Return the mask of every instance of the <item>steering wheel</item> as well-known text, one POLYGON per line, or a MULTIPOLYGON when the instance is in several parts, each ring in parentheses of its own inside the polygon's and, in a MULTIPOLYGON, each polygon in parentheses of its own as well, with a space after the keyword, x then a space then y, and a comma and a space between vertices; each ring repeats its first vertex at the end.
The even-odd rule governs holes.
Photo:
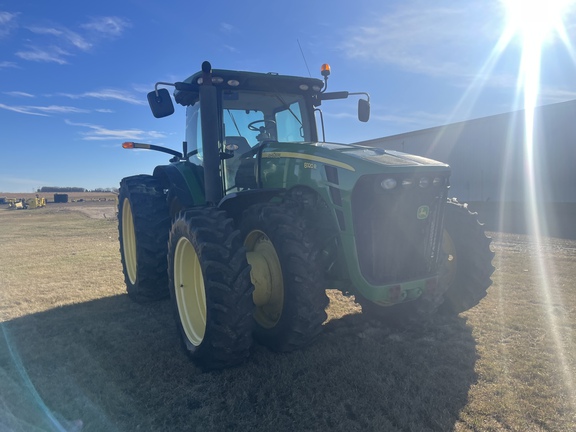
POLYGON ((266 129, 267 124, 276 126, 276 122, 273 120, 258 120, 250 123, 247 126, 249 130, 254 131, 261 132, 261 128, 263 127, 266 129), (263 126, 259 127, 256 127, 255 124, 260 124, 258 123, 263 123, 263 126))

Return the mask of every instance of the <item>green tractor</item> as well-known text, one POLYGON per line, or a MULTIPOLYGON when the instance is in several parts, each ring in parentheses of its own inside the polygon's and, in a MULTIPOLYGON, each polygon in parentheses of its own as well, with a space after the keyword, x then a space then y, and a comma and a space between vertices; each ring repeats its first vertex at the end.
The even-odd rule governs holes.
POLYGON ((170 296, 183 345, 193 360, 205 369, 220 368, 240 363, 248 357, 253 338, 274 351, 290 351, 310 344, 321 333, 329 301, 325 289, 339 289, 344 295, 353 295, 365 313, 384 320, 422 323, 435 312, 458 313, 475 306, 486 294, 493 270, 490 243, 476 217, 467 207, 448 197, 450 168, 446 164, 417 156, 377 148, 329 143, 319 139, 316 121, 319 117, 323 136, 324 128, 320 107, 323 101, 358 96, 358 120, 368 121, 370 110, 368 93, 326 92, 330 67, 324 64, 321 79, 214 69, 205 61, 200 72, 179 83, 158 83, 147 97, 155 118, 162 118, 175 112, 169 91, 158 85, 173 85, 175 102, 186 107, 186 139, 180 151, 144 143, 123 143, 123 147, 156 150, 172 155, 169 164, 156 167, 152 175, 137 175, 121 180, 118 209, 120 249, 128 296, 141 303, 170 296))

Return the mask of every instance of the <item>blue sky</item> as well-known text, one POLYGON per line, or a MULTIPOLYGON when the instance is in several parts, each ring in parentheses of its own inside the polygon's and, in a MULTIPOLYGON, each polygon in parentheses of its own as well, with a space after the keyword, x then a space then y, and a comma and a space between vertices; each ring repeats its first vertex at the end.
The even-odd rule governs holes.
MULTIPOLYGON (((501 1, 390 0, 320 1, 179 2, 148 0, 101 0, 97 2, 27 0, 0 1, 0 192, 30 192, 41 186, 72 186, 92 189, 116 187, 123 176, 152 172, 154 166, 168 162, 165 155, 154 152, 121 150, 121 142, 131 140, 179 148, 184 136, 184 109, 180 106, 172 117, 155 119, 147 107, 146 96, 157 81, 181 81, 198 70, 203 60, 209 60, 215 68, 309 76, 298 45, 299 41, 311 74, 319 78, 319 66, 327 61, 332 67, 329 90, 367 91, 371 94, 372 118, 366 125, 355 120, 355 100, 335 101, 323 105, 328 140, 340 142, 360 141, 513 110, 521 106, 517 91, 523 39, 516 34, 494 57, 494 50, 507 26, 507 13, 501 1)), ((576 14, 570 5, 563 16, 566 33, 564 40, 556 34, 547 35, 542 46, 540 105, 576 99, 575 53, 565 45, 576 46, 576 14)))

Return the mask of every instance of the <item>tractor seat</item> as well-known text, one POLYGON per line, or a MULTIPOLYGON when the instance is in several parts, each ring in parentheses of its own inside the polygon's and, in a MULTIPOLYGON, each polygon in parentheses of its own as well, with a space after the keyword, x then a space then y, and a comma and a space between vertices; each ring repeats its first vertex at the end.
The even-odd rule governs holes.
POLYGON ((226 145, 234 145, 238 147, 234 152, 234 159, 241 155, 251 150, 251 147, 245 137, 239 136, 226 136, 225 139, 226 145))
POLYGON ((256 181, 254 172, 255 168, 255 161, 251 155, 245 158, 242 158, 243 155, 251 151, 252 149, 245 137, 239 136, 226 136, 225 139, 226 145, 234 145, 238 147, 234 152, 234 156, 226 161, 228 173, 228 176, 234 180, 234 187, 240 190, 254 188, 256 187, 256 181))

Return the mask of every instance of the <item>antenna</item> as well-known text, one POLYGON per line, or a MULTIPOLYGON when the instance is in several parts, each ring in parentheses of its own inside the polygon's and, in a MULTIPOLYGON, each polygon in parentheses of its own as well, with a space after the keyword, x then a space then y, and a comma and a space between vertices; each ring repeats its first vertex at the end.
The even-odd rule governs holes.
POLYGON ((297 42, 301 53, 305 64, 308 72, 309 76, 312 77, 304 54, 300 43, 298 38, 297 41, 297 42))

